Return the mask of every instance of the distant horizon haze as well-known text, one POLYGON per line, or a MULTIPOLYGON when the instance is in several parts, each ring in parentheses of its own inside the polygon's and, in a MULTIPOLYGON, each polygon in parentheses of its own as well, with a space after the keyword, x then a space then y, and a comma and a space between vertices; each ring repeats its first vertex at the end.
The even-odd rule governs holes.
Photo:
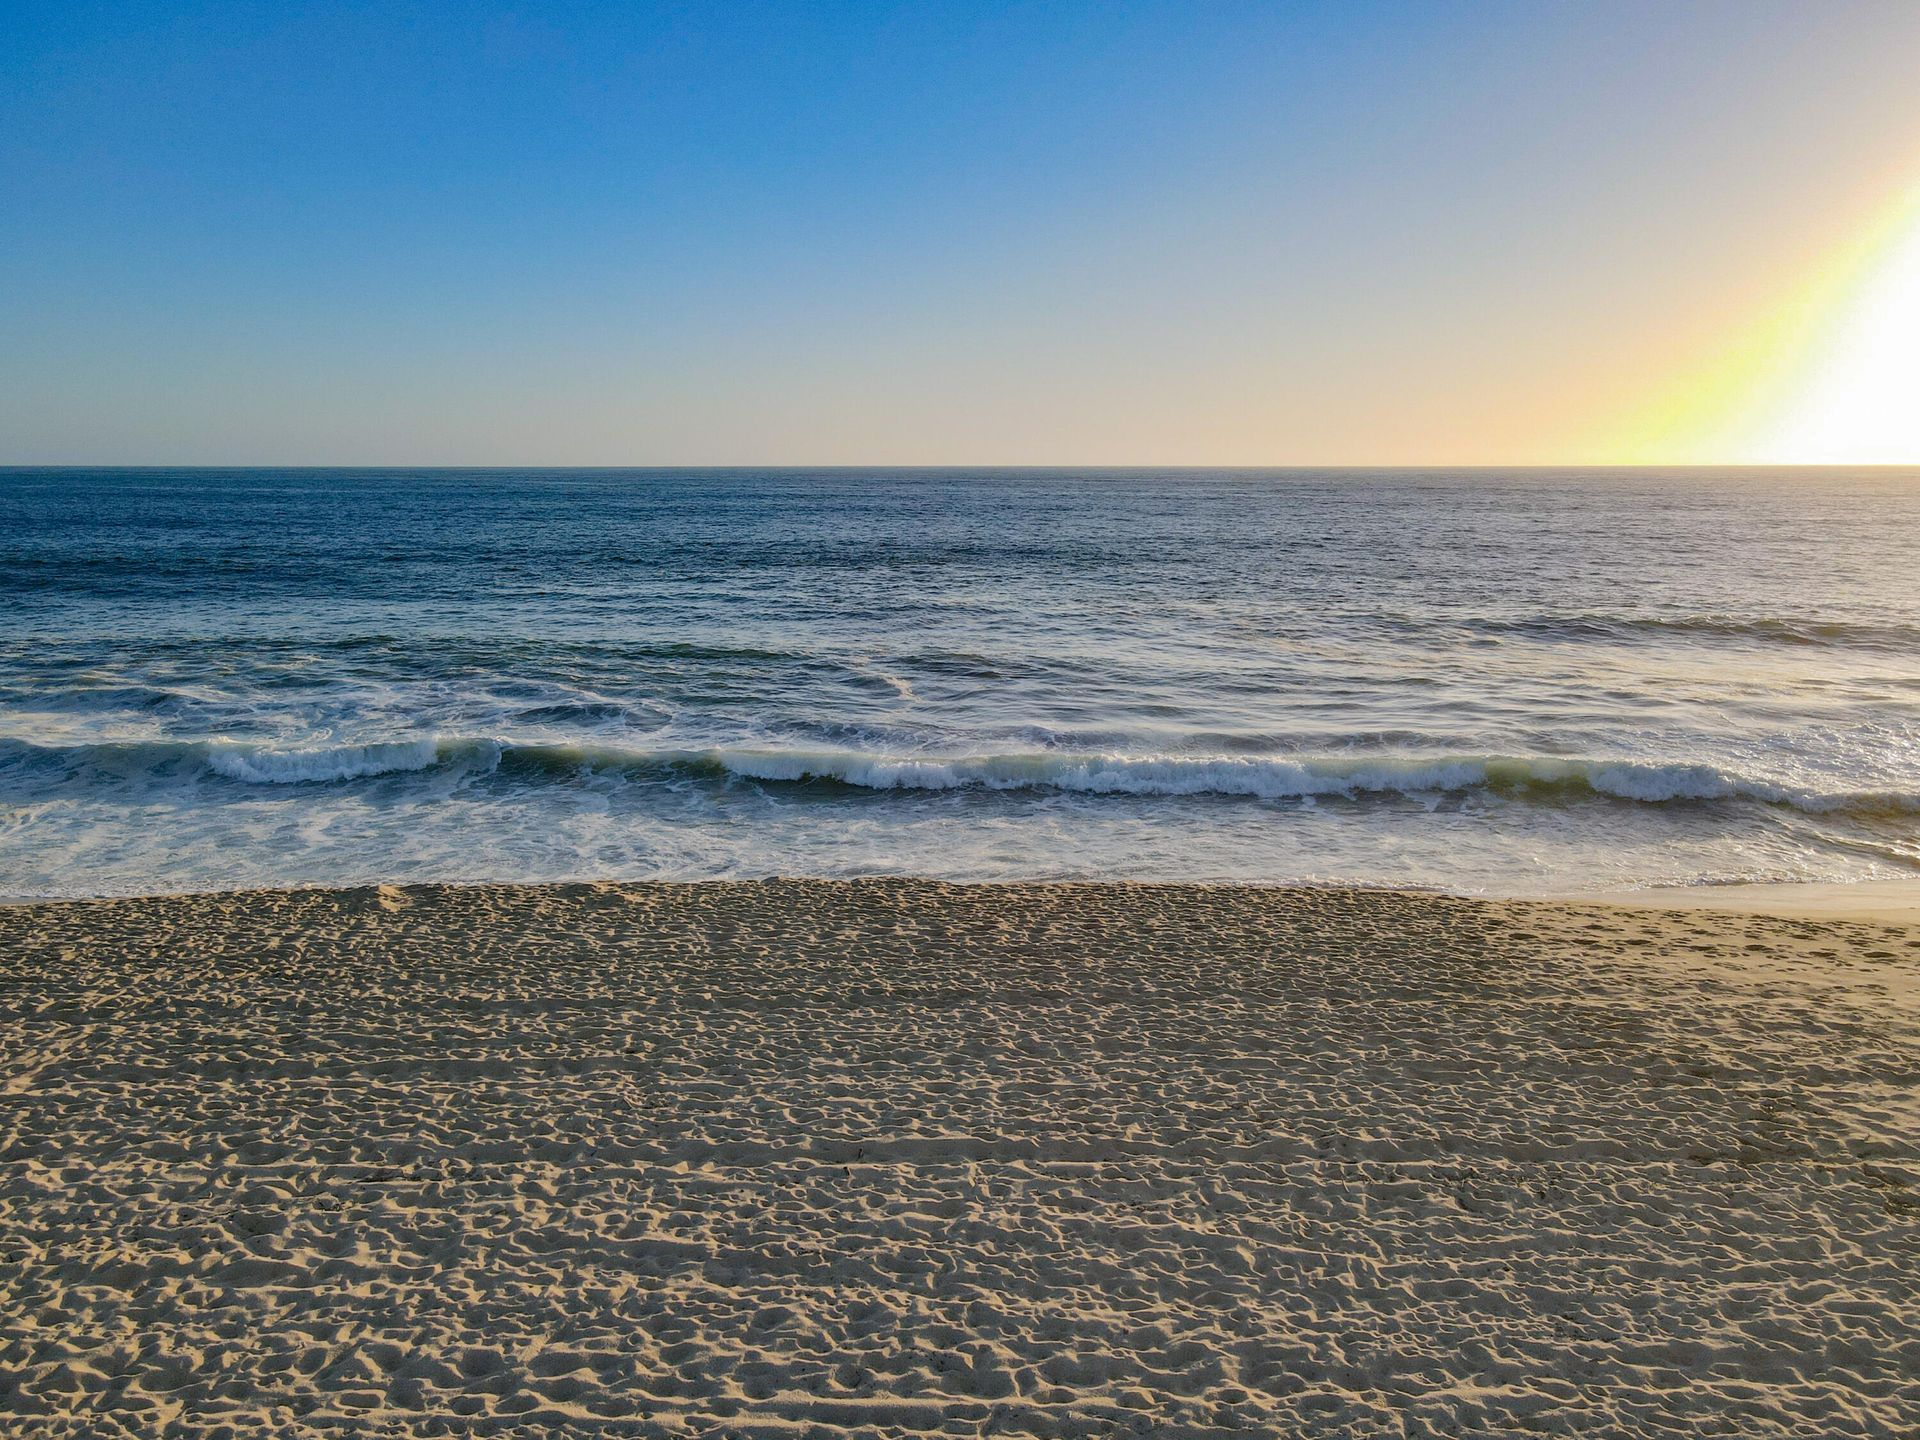
POLYGON ((1473 474, 1537 476, 1561 472, 1592 477, 1612 472, 1626 476, 1649 472, 1803 472, 1809 475, 1912 472, 1920 479, 1920 462, 1702 462, 1663 465, 1654 462, 1449 464, 1445 463, 1159 463, 883 462, 639 462, 507 463, 340 461, 199 464, 185 461, 164 460, 147 462, 0 462, 0 474, 191 472, 195 474, 309 472, 355 475, 497 473, 509 475, 574 472, 679 475, 756 473, 914 475, 1015 475, 1027 473, 1096 478, 1103 474, 1137 476, 1224 473, 1285 476, 1330 475, 1419 475, 1436 479, 1473 474))

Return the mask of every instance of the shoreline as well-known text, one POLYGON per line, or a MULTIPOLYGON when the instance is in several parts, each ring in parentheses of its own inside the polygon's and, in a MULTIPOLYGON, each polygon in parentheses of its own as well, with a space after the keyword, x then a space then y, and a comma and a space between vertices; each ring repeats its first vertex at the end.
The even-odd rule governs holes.
POLYGON ((1584 904, 1605 904, 1628 908, 1677 909, 1822 920, 1840 920, 1899 926, 1920 924, 1920 878, 1845 882, 1753 882, 1725 885, 1654 887, 1637 890, 1600 890, 1556 895, 1549 899, 1584 904))
POLYGON ((520 881, 489 879, 471 880, 375 881, 96 895, 24 896, 0 894, 0 910, 27 907, 344 894, 372 891, 486 891, 819 885, 823 886, 926 885, 964 891, 1079 889, 1237 891, 1265 894, 1383 895, 1501 905, 1597 906, 1623 910, 1690 911, 1812 920, 1830 920, 1898 927, 1920 924, 1920 879, 1789 882, 1757 882, 1559 890, 1539 894, 1414 888, 1402 886, 1281 881, 1262 883, 1233 880, 1081 879, 950 880, 922 875, 875 874, 849 877, 773 875, 742 878, 650 879, 602 878, 520 881))

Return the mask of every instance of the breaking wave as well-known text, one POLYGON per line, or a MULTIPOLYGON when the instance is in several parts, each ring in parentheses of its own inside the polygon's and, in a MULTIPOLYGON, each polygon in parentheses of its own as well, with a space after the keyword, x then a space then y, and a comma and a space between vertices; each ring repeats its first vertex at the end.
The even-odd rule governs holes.
POLYGON ((442 760, 441 744, 432 738, 351 746, 275 750, 220 744, 207 746, 205 758, 210 769, 227 778, 255 784, 293 784, 357 779, 385 774, 428 769, 442 760))
POLYGON ((60 781, 94 769, 124 779, 178 777, 199 771, 250 786, 304 786, 370 780, 447 767, 490 776, 552 780, 588 773, 620 773, 638 779, 828 786, 875 791, 1036 791, 1168 798, 1218 796, 1272 800, 1392 798, 1477 793, 1542 804, 1597 798, 1651 804, 1745 800, 1816 814, 1920 815, 1920 790, 1825 791, 1734 773, 1709 764, 1663 763, 1625 759, 1494 755, 1127 755, 1052 751, 962 755, 752 747, 648 748, 610 744, 523 742, 491 738, 420 737, 378 743, 281 749, 230 742, 155 741, 54 746, 0 740, 0 774, 19 780, 31 770, 60 781))

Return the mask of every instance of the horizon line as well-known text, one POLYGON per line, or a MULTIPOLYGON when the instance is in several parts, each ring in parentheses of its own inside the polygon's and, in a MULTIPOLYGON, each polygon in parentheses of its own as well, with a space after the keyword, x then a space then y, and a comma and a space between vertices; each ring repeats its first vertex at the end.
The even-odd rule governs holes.
POLYGON ((584 463, 531 461, 499 463, 353 461, 349 462, 240 462, 144 461, 140 462, 36 461, 0 461, 0 473, 24 471, 175 470, 230 471, 353 471, 357 470, 510 472, 524 470, 634 472, 787 470, 816 472, 903 471, 948 472, 1011 470, 1042 472, 1109 471, 1155 472, 1160 471, 1273 472, 1344 471, 1393 472, 1448 471, 1499 472, 1550 470, 1600 472, 1641 471, 1882 471, 1920 470, 1920 457, 1910 461, 1758 462, 1474 462, 1369 463, 1365 462, 1192 463, 1186 462, 859 462, 686 462, 584 463))

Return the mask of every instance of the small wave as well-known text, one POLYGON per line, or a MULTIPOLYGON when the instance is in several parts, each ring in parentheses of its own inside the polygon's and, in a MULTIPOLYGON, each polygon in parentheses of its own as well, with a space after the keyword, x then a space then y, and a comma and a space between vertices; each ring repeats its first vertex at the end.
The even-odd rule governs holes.
POLYGON ((1588 796, 1651 804, 1749 800, 1815 813, 1920 814, 1920 793, 1899 791, 1820 792, 1726 772, 1712 765, 1526 756, 1357 757, 1145 756, 1043 752, 952 756, 884 754, 863 751, 743 748, 652 749, 606 744, 549 744, 463 739, 327 752, 280 752, 259 773, 290 779, 345 778, 481 757, 490 769, 547 773, 592 770, 727 778, 775 784, 826 783, 876 791, 1027 790, 1150 797, 1217 796, 1279 800, 1484 792, 1541 803, 1588 796), (337 774, 320 774, 324 755, 340 767, 337 774))
POLYGON ((252 784, 294 784, 349 780, 391 773, 426 770, 443 759, 441 743, 430 737, 416 740, 306 749, 272 750, 217 743, 208 747, 205 758, 210 769, 224 777, 252 784))
POLYGON ((1594 797, 1647 804, 1752 801, 1819 815, 1904 816, 1920 814, 1920 790, 1821 791, 1730 772, 1710 764, 1537 756, 1453 755, 1184 756, 1040 752, 958 755, 791 748, 653 748, 607 743, 557 743, 474 737, 421 738, 327 747, 278 748, 234 742, 153 741, 60 746, 0 739, 0 769, 46 771, 65 778, 91 766, 123 778, 177 776, 196 762, 226 781, 273 786, 339 783, 459 765, 481 774, 549 779, 590 772, 621 772, 638 779, 736 781, 781 785, 827 784, 874 791, 1039 791, 1143 797, 1235 797, 1274 800, 1483 793, 1542 805, 1594 797))
MULTIPOLYGON (((1668 644, 1674 640, 1809 647, 1848 647, 1905 652, 1920 649, 1920 629, 1907 624, 1814 619, 1803 617, 1767 617, 1708 614, 1671 616, 1588 613, 1469 619, 1456 622, 1462 630, 1484 637, 1626 644, 1643 642, 1668 644)), ((1434 623, 1430 620, 1396 619, 1403 628, 1424 629, 1434 623)))
POLYGON ((719 750, 708 753, 712 764, 738 777, 775 782, 830 781, 868 789, 1050 789, 1083 793, 1158 796, 1219 795, 1274 799, 1381 794, 1412 795, 1469 791, 1589 793, 1651 803, 1743 797, 1775 803, 1793 803, 1796 793, 1775 784, 1736 778, 1708 765, 1663 765, 1638 762, 1490 756, 1361 759, 1353 757, 1287 758, 1025 754, 944 758, 876 756, 855 753, 719 750))

